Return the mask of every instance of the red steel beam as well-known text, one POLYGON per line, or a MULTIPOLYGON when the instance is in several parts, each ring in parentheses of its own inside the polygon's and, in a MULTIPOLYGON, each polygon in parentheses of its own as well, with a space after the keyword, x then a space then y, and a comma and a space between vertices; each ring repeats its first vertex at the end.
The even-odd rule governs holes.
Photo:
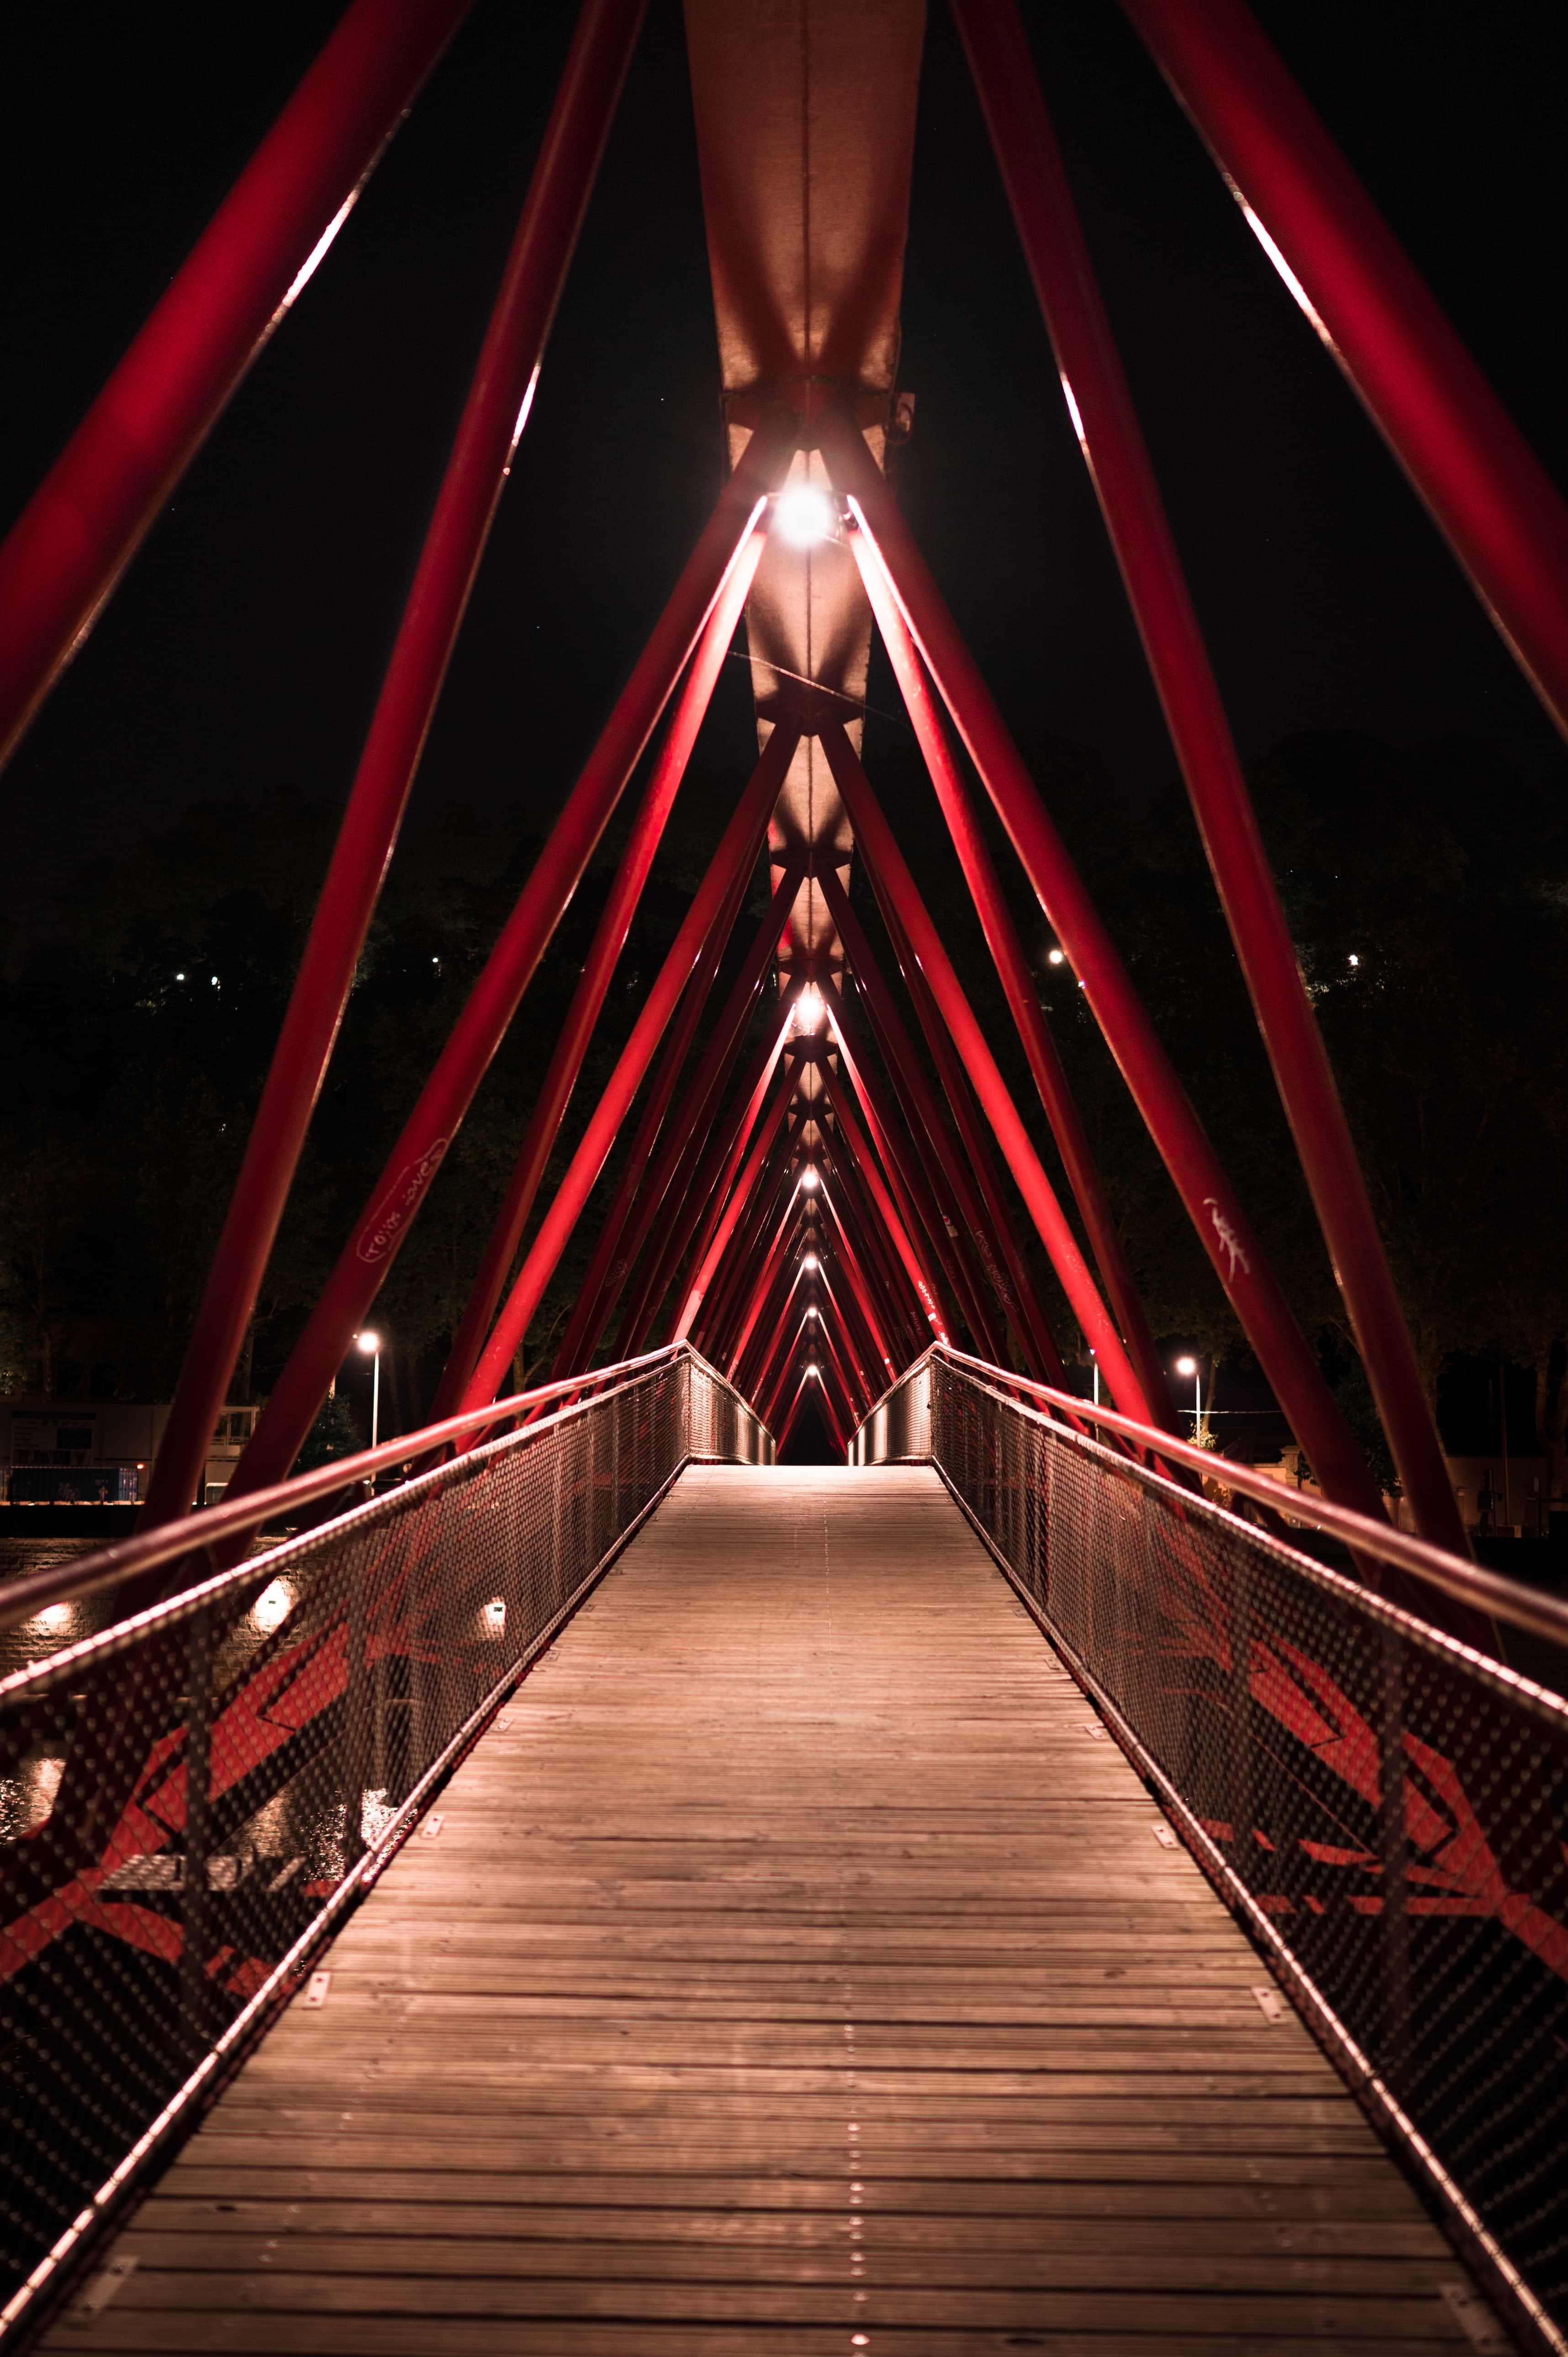
MULTIPOLYGON (((772 1110, 759 1130, 747 1159, 723 1211, 703 1259, 693 1274, 671 1340, 685 1340, 702 1308, 715 1272, 753 1194, 786 1116, 794 1082, 790 1077, 776 1095, 772 1110)), ((771 1078, 774 1059, 770 1059, 756 1094, 759 1094, 771 1078)))
POLYGON ((1177 1429, 1165 1370, 1159 1356, 1088 1137, 1033 985, 1027 962, 965 782, 950 748, 928 678, 881 567, 875 562, 861 533, 848 537, 950 833, 1110 1301, 1153 1416, 1166 1430, 1177 1429))
POLYGON ((960 1260, 956 1243, 933 1194, 913 1141, 901 1135, 894 1110, 885 1098, 858 1029, 842 996, 830 982, 820 985, 842 1060, 862 1106, 884 1170, 918 1251, 923 1231, 930 1250, 921 1255, 929 1284, 950 1325, 955 1328, 959 1315, 968 1316, 969 1286, 979 1282, 960 1260))
MULTIPOLYGON (((263 1278, 477 570, 541 367, 543 350, 640 19, 643 0, 589 0, 567 60, 363 750, 206 1286, 139 1522, 148 1528, 188 1512, 263 1278)), ((133 407, 147 398, 148 356, 136 357, 179 287, 178 280, 123 367, 143 389, 126 395, 133 407)), ((75 453, 91 417, 60 463, 68 470, 86 461, 75 453)), ((0 616, 5 608, 5 554, 0 553, 0 616)), ((396 36, 396 22, 381 16, 381 39, 396 36)), ((365 12, 356 8, 335 38, 365 12)), ((104 397, 113 406, 118 376, 104 397)))
POLYGON ((1276 270, 1380 428, 1559 729, 1568 735, 1568 508, 1241 0, 1122 0, 1124 7, 1215 160, 1276 270))
POLYGON ((788 1168, 789 1109, 796 1083, 793 1072, 787 1072, 780 1092, 785 1100, 786 1155, 762 1163, 750 1183, 750 1200, 731 1224, 728 1242, 721 1254, 712 1254, 713 1242, 739 1183, 736 1175, 772 1071, 771 1063, 747 1103, 696 1242, 686 1262, 686 1273, 672 1294, 676 1306, 666 1340, 672 1340, 688 1296, 705 1265, 708 1272, 702 1299, 693 1310, 688 1331, 693 1341, 722 1329, 721 1299, 740 1265, 749 1265, 784 1186, 788 1168))
POLYGON ((790 1257, 798 1239, 789 1234, 782 1237, 770 1260, 766 1289, 747 1317, 753 1331, 744 1336, 730 1360, 728 1378, 748 1396, 760 1396, 788 1321, 796 1292, 804 1279, 803 1266, 796 1262, 793 1275, 789 1275, 790 1257), (782 1283, 782 1297, 773 1326, 764 1328, 759 1321, 779 1296, 782 1283), (758 1351, 754 1338, 758 1330, 767 1338, 758 1351))
POLYGON ((736 868, 718 906, 676 1004, 659 1063, 619 1177, 602 1219, 588 1268, 553 1364, 554 1380, 587 1364, 599 1331, 605 1290, 618 1266, 624 1276, 622 1241, 639 1183, 645 1177, 749 879, 746 870, 736 868))
MULTIPOLYGON (((847 1151, 852 1154, 886 1232, 922 1304, 929 1305, 929 1297, 918 1254, 895 1205, 850 1100, 850 1091, 824 1060, 820 1066, 823 1094, 842 1134, 847 1151)), ((936 1339, 946 1339, 938 1327, 936 1339)))
POLYGON ((735 878, 750 873, 796 742, 792 730, 781 724, 758 761, 708 869, 549 1210, 544 1216, 467 1387, 464 1405, 477 1407, 494 1398, 600 1172, 714 923, 715 913, 729 897, 735 878))
POLYGON ((713 608, 667 731, 524 1137, 432 1407, 432 1422, 453 1413, 471 1374, 528 1220, 667 821, 766 544, 766 533, 755 531, 713 608))
MULTIPOLYGON (((0 548, 0 763, 10 757, 29 719, 91 629, 119 577, 249 367, 325 253, 381 153, 464 16, 471 0, 359 0, 349 9, 0 548)), ((624 46, 628 51, 641 7, 624 5, 600 11, 613 25, 626 19, 624 46)))
POLYGON ((858 432, 832 413, 816 423, 835 484, 881 560, 906 622, 1062 946, 1265 1375, 1328 1498, 1374 1517, 1383 1514, 1380 1493, 1274 1278, 1235 1194, 963 642, 858 432))
MULTIPOLYGON (((576 1359, 566 1355, 574 1339, 571 1329, 563 1348, 563 1368, 590 1361, 628 1272, 636 1264, 676 1170, 703 1115, 708 1113, 733 1057, 805 868, 799 858, 787 863, 741 968, 733 984, 693 1079, 650 1171, 634 1146, 632 1178, 635 1196, 613 1237, 608 1223, 584 1288, 584 1300, 593 1292, 596 1305, 576 1336, 576 1359)), ((711 986, 725 943, 719 942, 706 985, 711 986)), ((682 1044, 679 1035, 671 1045, 683 1059, 690 1034, 682 1044)), ((741 876, 737 897, 743 897, 747 878, 741 876)))
MULTIPOLYGON (((886 1327, 866 1279, 864 1266, 835 1200, 824 1187, 822 1196, 824 1211, 832 1224, 832 1250, 843 1265, 851 1300, 857 1310, 872 1347, 873 1361, 879 1361, 886 1378, 877 1392, 893 1380, 902 1362, 895 1361, 886 1327)), ((822 1240, 815 1245, 822 1283, 832 1291, 824 1259, 829 1232, 825 1219, 822 1240)), ((844 1306, 834 1296, 834 1305, 848 1331, 852 1321, 844 1306)))
POLYGON ((835 1134, 823 1157, 822 1196, 850 1252, 859 1261, 865 1289, 883 1302, 889 1345, 897 1344, 906 1351, 905 1364, 927 1347, 927 1334, 919 1303, 886 1237, 859 1180, 853 1158, 835 1134))
POLYGON ((968 1086, 962 1062, 904 928, 898 901, 877 879, 875 870, 863 851, 863 862, 877 897, 896 959, 936 1069, 945 1102, 959 1135, 966 1169, 972 1174, 986 1212, 990 1232, 1000 1254, 1012 1304, 1012 1320, 1021 1351, 1032 1364, 1045 1363, 1061 1370, 1057 1387, 1065 1387, 1065 1369, 1036 1296, 968 1086))
MULTIPOLYGON (((957 16, 1073 414, 1337 1280, 1419 1534, 1462 1555, 1468 1545, 1423 1384, 1330 1064, 1316 1025, 1086 245, 1014 0, 953 0, 957 16)), ((1243 46, 1219 65, 1224 91, 1257 70, 1262 41, 1244 8, 1220 5, 1243 46)), ((1568 649, 1568 562, 1557 585, 1559 643, 1568 649)), ((1133 16, 1183 26, 1204 11, 1133 8, 1133 16)), ((1197 45, 1208 55, 1216 36, 1207 23, 1197 45)))
POLYGON ((841 726, 829 721, 819 736, 855 830, 857 843, 875 887, 908 942, 909 952, 980 1098, 988 1120, 1075 1316, 1123 1413, 1149 1421, 1147 1404, 1130 1361, 943 946, 873 791, 841 726))
POLYGON ((798 431, 793 414, 775 410, 738 463, 478 981, 361 1216, 279 1380, 230 1482, 237 1496, 281 1478, 292 1464, 323 1396, 381 1286, 603 831, 735 565, 742 560, 766 497, 787 468, 798 431))
POLYGON ((835 874, 826 869, 819 881, 832 919, 846 948, 856 985, 904 1110, 950 1243, 951 1258, 964 1274, 966 1311, 995 1364, 1004 1356, 1003 1339, 994 1329, 981 1279, 972 1269, 972 1257, 978 1254, 1005 1319, 1011 1315, 1011 1291, 986 1211, 914 1049, 879 963, 835 874), (951 1204, 952 1228, 945 1226, 951 1204))
POLYGON ((677 1202, 659 1251, 645 1262, 618 1336, 615 1355, 618 1361, 634 1354, 633 1339, 651 1328, 695 1236, 698 1240, 690 1258, 693 1270, 700 1266, 716 1225, 723 1214, 786 1036, 789 1018, 788 1009, 778 1029, 760 1043, 730 1103, 707 1136, 700 1167, 690 1182, 681 1183, 685 1174, 677 1173, 677 1202))
POLYGON ((731 1341, 758 1284, 757 1269, 768 1265, 782 1247, 793 1210, 793 1178, 787 1145, 784 1153, 775 1151, 754 1188, 752 1202, 716 1265, 710 1290, 690 1330, 690 1338, 716 1365, 726 1365, 731 1341))

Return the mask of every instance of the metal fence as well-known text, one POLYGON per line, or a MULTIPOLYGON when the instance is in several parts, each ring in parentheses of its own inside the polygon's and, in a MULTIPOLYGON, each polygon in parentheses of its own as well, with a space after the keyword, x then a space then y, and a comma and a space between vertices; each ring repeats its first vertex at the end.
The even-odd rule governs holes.
MULTIPOLYGON (((560 1404, 563 1386, 521 1405, 553 1412, 98 1633, 114 1587, 148 1566, 145 1540, 0 1591, 0 1622, 44 1654, 0 1679, 0 2179, 5 2273, 0 2333, 27 2319, 155 2151, 220 2086, 227 2066, 295 1991, 322 1935, 377 1876, 448 1769, 618 1545, 692 1457, 769 1462, 773 1442, 746 1403, 686 1345, 596 1377, 593 1397, 560 1404)), ((271 1518, 408 1453, 407 1438, 156 1536, 151 1551, 187 1561, 196 1528, 232 1540, 265 1509, 271 1518)))
MULTIPOLYGON (((1089 1408, 937 1349, 889 1393, 856 1435, 850 1457, 862 1464, 929 1457, 1014 1578, 1230 1903, 1248 1920, 1370 2114, 1401 2147, 1536 2345, 1568 2346, 1568 1703, 1433 1627, 1245 1517, 1245 1501, 1287 1502, 1262 1477, 1155 1435, 1167 1465, 1224 1480, 1229 1508, 1088 1435, 1089 1408)), ((1361 1562, 1392 1564, 1520 1629, 1568 1646, 1568 1608, 1335 1509, 1291 1497, 1288 1509, 1353 1544, 1361 1562)), ((1141 1428, 1102 1414, 1101 1428, 1132 1437, 1141 1428)))

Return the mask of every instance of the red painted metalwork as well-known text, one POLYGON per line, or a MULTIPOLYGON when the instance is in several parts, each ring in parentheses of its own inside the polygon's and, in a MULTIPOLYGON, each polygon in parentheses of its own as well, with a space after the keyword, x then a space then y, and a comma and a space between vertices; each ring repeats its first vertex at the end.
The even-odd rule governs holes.
POLYGON ((1009 1289, 989 1218, 961 1151, 917 1056, 879 963, 837 877, 823 875, 823 898, 848 952, 857 989, 908 1123, 950 1248, 949 1260, 963 1274, 966 1314, 994 1363, 1004 1359, 1002 1337, 995 1327, 983 1286, 988 1281, 1006 1318, 1011 1313, 1009 1289), (972 1265, 975 1254, 985 1263, 983 1280, 972 1265))
MULTIPOLYGON (((583 1302, 594 1301, 591 1313, 575 1317, 558 1354, 557 1372, 588 1363, 612 1312, 626 1274, 637 1262, 681 1159, 733 1060, 766 970, 774 956, 780 933, 800 883, 804 863, 798 858, 788 862, 744 963, 734 982, 699 1065, 650 1170, 635 1143, 628 1173, 632 1190, 625 1213, 613 1227, 608 1218, 583 1289, 583 1302)), ((693 1025, 671 1039, 671 1060, 683 1061, 693 1025)), ((715 972, 725 944, 721 938, 714 948, 711 965, 715 972)), ((748 878, 742 874, 732 899, 743 897, 748 878)))
POLYGON ((452 1411, 467 1386, 523 1232, 656 852, 759 561, 764 534, 754 532, 712 610, 658 758, 529 1125, 435 1396, 432 1421, 452 1411))
POLYGON ((903 1365, 927 1347, 929 1337, 921 1305, 861 1185, 853 1157, 843 1150, 843 1144, 832 1132, 825 1134, 821 1159, 822 1196, 849 1254, 862 1264, 865 1286, 881 1305, 889 1344, 903 1365))
POLYGON ((610 1305, 604 1299, 608 1286, 618 1289, 628 1264, 623 1243, 635 1197, 646 1176, 749 878, 747 870, 736 868, 715 910, 675 1006, 655 1074, 639 1119, 619 1179, 603 1216, 589 1266, 553 1365, 553 1376, 560 1377, 587 1363, 610 1305))
MULTIPOLYGON (((752 1197, 785 1119, 794 1083, 792 1074, 777 1094, 772 1110, 759 1131, 741 1173, 720 1213, 711 1241, 692 1276, 675 1324, 674 1340, 685 1340, 701 1312, 715 1271, 752 1197)), ((777 1048, 752 1097, 758 1102, 771 1078, 777 1048)), ((744 1130, 750 1131, 749 1117, 744 1130)))
MULTIPOLYGON (((678 1296, 674 1322, 678 1323, 692 1283, 702 1269, 721 1222, 792 1019, 792 1006, 787 1003, 776 1033, 762 1045, 736 1093, 735 1101, 710 1146, 702 1168, 678 1210, 662 1254, 645 1283, 643 1297, 628 1313, 626 1329, 641 1330, 651 1325, 670 1293, 690 1246, 689 1282, 678 1296)), ((785 1103, 793 1086, 792 1075, 782 1092, 785 1103)))
POLYGON ((849 1306, 858 1312, 864 1329, 864 1339, 872 1346, 869 1354, 874 1364, 880 1361, 879 1380, 870 1386, 870 1396, 873 1401, 909 1360, 902 1353, 895 1358, 894 1345, 866 1275, 863 1262, 833 1198, 824 1186, 822 1197, 826 1215, 822 1232, 823 1241, 817 1248, 822 1278, 830 1294, 833 1293, 825 1264, 825 1250, 831 1233, 834 1256, 842 1261, 851 1303, 840 1303, 834 1294, 834 1303, 847 1332, 854 1339, 854 1321, 849 1306))
POLYGON ((736 1373, 729 1378, 736 1382, 744 1369, 748 1374, 743 1395, 761 1396, 763 1389, 762 1378, 770 1365, 786 1325, 794 1296, 803 1279, 803 1267, 797 1264, 789 1273, 795 1239, 786 1232, 779 1238, 753 1300, 748 1303, 746 1325, 730 1359, 736 1373), (773 1326, 759 1329, 767 1338, 758 1351, 754 1340, 762 1318, 779 1296, 781 1280, 784 1286, 781 1301, 773 1326))
MULTIPOLYGON (((1461 1516, 1340 1098, 1309 1001, 1069 187, 1014 0, 953 0, 960 26, 1086 460, 1089 465, 1347 1309, 1418 1532, 1462 1555, 1467 1550, 1461 1516)), ((1568 633, 1568 600, 1559 606, 1559 628, 1568 633)), ((1228 53, 1221 75, 1239 70, 1228 53)), ((1568 562, 1559 589, 1568 591, 1568 562)))
MULTIPOLYGON (((790 1222, 794 1184, 789 1151, 789 1114, 787 1110, 784 1148, 774 1152, 754 1187, 750 1208, 743 1214, 726 1254, 719 1263, 709 1292, 690 1330, 690 1336, 717 1365, 728 1358, 731 1342, 757 1279, 757 1273, 781 1249, 790 1222)), ((791 1073, 789 1086, 793 1090, 795 1076, 791 1073)))
POLYGON ((1262 1367, 1326 1496, 1376 1519, 1382 1515, 1382 1500, 1182 1086, 960 635, 859 435, 831 414, 817 422, 834 478, 883 565, 904 619, 1073 969, 1262 1367))
POLYGON ((821 988, 839 1052, 865 1113, 866 1124, 916 1250, 919 1252, 929 1292, 938 1304, 939 1316, 956 1332, 960 1315, 968 1316, 969 1275, 956 1252, 959 1239, 949 1232, 913 1142, 901 1134, 896 1113, 883 1093, 858 1028, 843 996, 829 984, 821 988), (966 1305, 961 1314, 958 1306, 961 1297, 966 1305))
POLYGON ((797 428, 792 414, 778 411, 756 436, 726 487, 526 885, 392 1152, 380 1181, 274 1389, 229 1486, 237 1496, 279 1477, 292 1464, 323 1396, 385 1276, 565 907, 731 572, 745 554, 764 499, 788 464, 797 428))
POLYGON ((859 532, 848 536, 967 883, 1104 1286, 1154 1421, 1173 1431, 1178 1429, 1168 1384, 1088 1138, 1035 991, 1021 942, 922 664, 881 569, 859 532))
POLYGON ((842 731, 828 723, 822 735, 824 747, 853 821, 869 875, 904 936, 977 1093, 1038 1234, 1088 1342, 1096 1352, 1113 1396, 1143 1422, 1149 1419, 1137 1377, 980 1028, 879 806, 842 731))
MULTIPOLYGON (((8 758, 35 711, 91 626, 142 539, 252 361, 323 256, 381 152, 471 5, 471 0, 355 0, 0 548, 0 763, 8 758)), ((604 15, 628 20, 628 48, 641 9, 621 4, 604 15)))
POLYGON ((1376 422, 1559 728, 1568 735, 1568 508, 1241 0, 1122 0, 1124 7, 1204 141, 1281 277, 1376 422))
POLYGON ((850 1091, 824 1060, 821 1068, 824 1096, 884 1228, 940 1340, 940 1331, 934 1303, 916 1247, 900 1217, 850 1099, 850 1091))
POLYGON ((794 749, 789 729, 776 729, 722 837, 718 851, 690 908, 564 1179, 542 1222, 470 1380, 464 1405, 476 1405, 495 1397, 596 1178, 714 922, 737 876, 745 877, 757 856, 783 772, 794 749))
MULTIPOLYGON (((963 1066, 902 924, 898 902, 880 881, 866 847, 861 845, 862 860, 877 898, 895 957, 937 1071, 944 1102, 959 1135, 965 1169, 972 1177, 986 1212, 990 1235, 1002 1261, 1010 1317, 1018 1347, 1032 1367, 1043 1364, 1061 1369, 1058 1351, 1041 1309, 967 1082, 963 1066)), ((1053 1380, 1065 1384, 1065 1370, 1053 1380)))
POLYGON ((562 80, 361 758, 198 1315, 140 1519, 148 1527, 188 1512, 255 1301, 498 500, 532 400, 546 339, 641 16, 641 0, 589 0, 562 80))

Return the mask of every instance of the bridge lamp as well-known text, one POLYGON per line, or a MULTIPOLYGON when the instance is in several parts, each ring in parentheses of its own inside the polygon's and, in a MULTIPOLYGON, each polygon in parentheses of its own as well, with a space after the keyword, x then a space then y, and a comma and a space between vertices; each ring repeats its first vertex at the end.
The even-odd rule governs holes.
POLYGON ((774 503, 774 522, 786 544, 800 550, 806 550, 832 536, 837 525, 836 510, 827 494, 813 484, 795 484, 777 495, 774 503))
POLYGON ((805 1372, 808 1377, 813 1379, 819 1379, 819 1368, 813 1361, 807 1365, 805 1372))
POLYGON ((1195 1440, 1201 1427, 1202 1408, 1201 1394, 1201 1374, 1197 1361, 1190 1356, 1183 1356, 1176 1363, 1176 1370, 1178 1373, 1193 1377, 1195 1384, 1195 1440))
POLYGON ((381 1340, 378 1333, 367 1329, 356 1336, 357 1347, 372 1359, 372 1390, 371 1447, 373 1450, 378 1444, 379 1418, 379 1377, 381 1340))
POLYGON ((797 1027, 801 1030, 813 1032, 821 1027, 825 1012, 825 1004, 815 983, 808 983, 800 994, 796 1006, 797 1027))
POLYGON ((809 1193, 814 1191, 818 1183, 817 1174, 813 1166, 807 1165, 802 1172, 800 1181, 801 1188, 809 1193))
POLYGON ((802 1265, 807 1273, 815 1273, 819 1265, 817 1257, 814 1253, 808 1253, 804 1257, 802 1265))

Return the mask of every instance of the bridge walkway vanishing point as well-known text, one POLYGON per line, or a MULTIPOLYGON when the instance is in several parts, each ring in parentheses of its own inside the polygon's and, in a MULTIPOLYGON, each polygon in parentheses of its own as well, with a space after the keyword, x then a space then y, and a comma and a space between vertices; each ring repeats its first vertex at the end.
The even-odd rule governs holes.
POLYGON ((465 1763, 330 1951, 325 2004, 296 2000, 127 2224, 106 2262, 113 2299, 49 2334, 49 2350, 658 2353, 953 2351, 1398 2352, 1510 2346, 1403 2178, 1185 1850, 1162 1846, 1158 1809, 931 1470, 690 1469, 465 1763))

